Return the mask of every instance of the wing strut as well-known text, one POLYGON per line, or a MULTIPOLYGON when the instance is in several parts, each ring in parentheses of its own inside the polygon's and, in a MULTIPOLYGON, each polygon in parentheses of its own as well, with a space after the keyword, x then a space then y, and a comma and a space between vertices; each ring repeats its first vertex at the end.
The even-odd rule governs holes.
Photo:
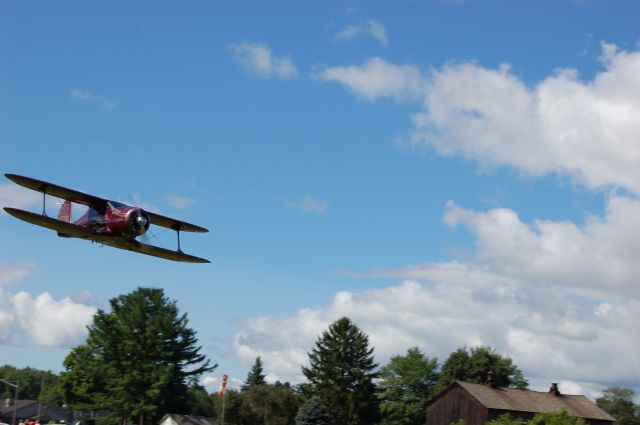
POLYGON ((177 222, 179 223, 175 223, 172 227, 177 233, 177 252, 182 253, 180 246, 180 235, 181 223, 177 222))
POLYGON ((46 187, 47 189, 46 185, 42 187, 43 199, 43 207, 42 214, 43 216, 47 216, 46 211, 46 187))

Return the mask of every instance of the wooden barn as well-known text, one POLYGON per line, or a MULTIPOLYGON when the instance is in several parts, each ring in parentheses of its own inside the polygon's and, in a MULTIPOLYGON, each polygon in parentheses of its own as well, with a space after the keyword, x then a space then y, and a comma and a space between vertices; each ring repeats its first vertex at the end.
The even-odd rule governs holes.
POLYGON ((615 419, 597 406, 583 395, 565 395, 560 393, 556 384, 552 384, 549 392, 542 392, 509 388, 501 388, 486 384, 476 384, 458 381, 451 385, 427 404, 426 411, 426 425, 449 425, 453 422, 462 419, 466 425, 483 425, 488 421, 495 419, 508 412, 511 416, 529 420, 537 413, 559 413, 565 410, 569 415, 583 418, 590 425, 611 425, 615 423, 615 419))

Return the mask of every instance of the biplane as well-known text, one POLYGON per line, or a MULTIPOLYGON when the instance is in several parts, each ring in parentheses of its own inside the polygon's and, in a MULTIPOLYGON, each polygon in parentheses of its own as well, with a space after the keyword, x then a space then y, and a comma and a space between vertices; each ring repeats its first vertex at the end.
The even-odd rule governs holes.
POLYGON ((42 214, 40 214, 9 207, 3 208, 7 213, 26 222, 54 230, 60 237, 79 238, 105 245, 174 261, 197 263, 210 263, 209 260, 186 254, 180 249, 180 232, 209 232, 205 228, 111 200, 109 200, 32 178, 13 174, 4 174, 8 179, 20 185, 43 194, 42 214), (172 250, 140 242, 136 238, 146 233, 151 224, 174 230, 177 234, 177 250, 172 250), (46 195, 64 199, 57 218, 46 216, 46 195), (75 221, 72 220, 72 207, 73 203, 87 206, 87 211, 75 221))

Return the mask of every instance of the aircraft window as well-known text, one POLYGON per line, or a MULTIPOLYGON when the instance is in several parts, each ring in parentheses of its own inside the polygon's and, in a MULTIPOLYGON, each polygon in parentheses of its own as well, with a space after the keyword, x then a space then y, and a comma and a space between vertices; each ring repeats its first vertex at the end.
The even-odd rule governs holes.
POLYGON ((110 201, 111 206, 114 208, 127 208, 128 206, 119 202, 114 201, 110 201))

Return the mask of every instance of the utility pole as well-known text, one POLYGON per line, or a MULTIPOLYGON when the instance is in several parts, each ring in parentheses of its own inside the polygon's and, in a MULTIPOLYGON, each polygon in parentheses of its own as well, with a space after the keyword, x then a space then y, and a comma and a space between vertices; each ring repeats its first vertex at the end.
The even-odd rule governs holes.
POLYGON ((19 388, 18 381, 14 384, 5 380, 1 379, 0 378, 0 382, 2 382, 15 388, 14 405, 13 414, 12 425, 16 425, 16 416, 17 402, 18 392, 19 388))
POLYGON ((41 415, 42 409, 42 403, 44 384, 44 377, 42 377, 40 390, 39 397, 39 403, 38 408, 37 419, 38 425, 40 422, 41 415))

